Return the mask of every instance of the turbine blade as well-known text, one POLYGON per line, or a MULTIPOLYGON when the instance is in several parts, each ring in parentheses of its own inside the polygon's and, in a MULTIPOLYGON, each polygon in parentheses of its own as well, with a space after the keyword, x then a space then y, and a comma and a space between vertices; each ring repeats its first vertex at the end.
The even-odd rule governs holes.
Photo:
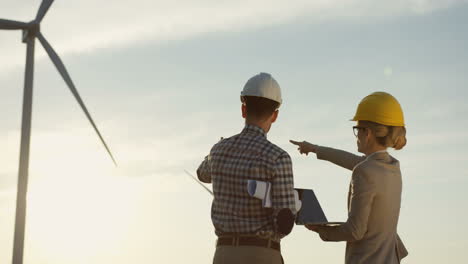
POLYGON ((194 176, 186 170, 184 170, 186 174, 190 176, 192 178, 199 184, 207 191, 212 195, 213 195, 213 193, 209 188, 204 185, 194 176))
POLYGON ((110 150, 97 127, 80 96, 71 79, 63 63, 57 54, 51 46, 40 32, 38 31, 37 36, 42 45, 46 51, 59 72, 68 86, 78 103, 81 107, 92 126, 99 137, 101 141, 111 158, 115 165, 118 166, 110 150))
POLYGON ((12 20, 0 19, 0 29, 13 30, 20 29, 24 29, 28 27, 28 24, 26 23, 12 20))
POLYGON ((38 11, 36 18, 37 23, 40 23, 45 15, 52 4, 54 0, 43 0, 38 11))

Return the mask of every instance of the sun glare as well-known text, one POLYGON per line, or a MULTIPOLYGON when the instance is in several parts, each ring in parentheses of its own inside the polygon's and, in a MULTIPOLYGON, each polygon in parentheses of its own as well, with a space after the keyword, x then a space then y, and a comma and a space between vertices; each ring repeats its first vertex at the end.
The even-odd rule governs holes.
POLYGON ((128 188, 123 188, 125 184, 104 176, 96 175, 96 178, 91 180, 87 179, 65 180, 52 176, 35 183, 28 197, 28 236, 27 243, 31 248, 31 252, 39 252, 46 257, 50 257, 70 263, 70 259, 75 259, 77 263, 83 263, 86 259, 95 257, 105 252, 107 253, 115 251, 124 246, 126 234, 125 227, 132 224, 132 213, 135 194, 128 188))
POLYGON ((26 256, 32 263, 87 263, 99 258, 99 256, 112 254, 125 249, 127 226, 132 225, 134 210, 138 210, 138 183, 134 179, 115 175, 115 170, 110 162, 102 162, 105 157, 97 157, 101 152, 84 150, 79 148, 73 154, 57 155, 46 148, 39 148, 43 151, 35 154, 35 162, 31 167, 28 200, 26 247, 26 256))

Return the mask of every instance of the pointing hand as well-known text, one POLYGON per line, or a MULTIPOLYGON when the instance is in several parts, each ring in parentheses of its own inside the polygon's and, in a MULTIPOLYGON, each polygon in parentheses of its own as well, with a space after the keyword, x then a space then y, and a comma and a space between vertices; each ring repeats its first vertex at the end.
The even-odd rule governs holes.
POLYGON ((306 141, 298 142, 299 141, 290 140, 291 143, 298 146, 298 149, 301 154, 305 154, 308 155, 309 151, 310 152, 316 153, 317 147, 317 145, 313 144, 310 143, 306 141))

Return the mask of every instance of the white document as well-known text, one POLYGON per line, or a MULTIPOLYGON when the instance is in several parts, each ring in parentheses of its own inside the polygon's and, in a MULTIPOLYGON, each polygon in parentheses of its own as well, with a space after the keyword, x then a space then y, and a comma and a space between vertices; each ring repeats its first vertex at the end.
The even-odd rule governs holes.
POLYGON ((262 200, 262 203, 263 207, 267 208, 271 208, 272 205, 271 200, 271 183, 267 182, 252 180, 248 180, 247 187, 247 188, 249 195, 262 200))
MULTIPOLYGON (((271 208, 272 206, 271 195, 271 183, 267 182, 252 180, 248 180, 247 185, 247 190, 250 196, 257 198, 262 200, 262 203, 263 207, 267 208, 271 208)), ((302 205, 302 203, 299 199, 299 195, 297 191, 298 190, 294 190, 295 203, 296 211, 297 212, 299 211, 302 205)))

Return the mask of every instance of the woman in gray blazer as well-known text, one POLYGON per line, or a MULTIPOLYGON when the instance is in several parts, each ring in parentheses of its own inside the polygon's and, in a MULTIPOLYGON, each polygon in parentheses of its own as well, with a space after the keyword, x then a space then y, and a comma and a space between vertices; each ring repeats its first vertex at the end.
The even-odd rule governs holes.
POLYGON ((402 180, 399 161, 387 153, 387 148, 392 147, 398 150, 403 148, 406 144, 406 132, 402 109, 398 102, 392 95, 382 92, 376 92, 364 98, 359 105, 355 116, 352 120, 357 121, 357 125, 352 127, 357 139, 358 151, 365 155, 359 156, 340 150, 316 145, 305 141, 299 142, 290 140, 293 144, 298 145, 301 154, 316 153, 318 159, 326 160, 352 171, 352 177, 349 188, 348 199, 348 220, 340 226, 306 226, 311 230, 317 232, 324 241, 347 241, 345 260, 345 264, 392 264, 399 263, 408 253, 397 233, 397 227, 401 202, 402 180))

